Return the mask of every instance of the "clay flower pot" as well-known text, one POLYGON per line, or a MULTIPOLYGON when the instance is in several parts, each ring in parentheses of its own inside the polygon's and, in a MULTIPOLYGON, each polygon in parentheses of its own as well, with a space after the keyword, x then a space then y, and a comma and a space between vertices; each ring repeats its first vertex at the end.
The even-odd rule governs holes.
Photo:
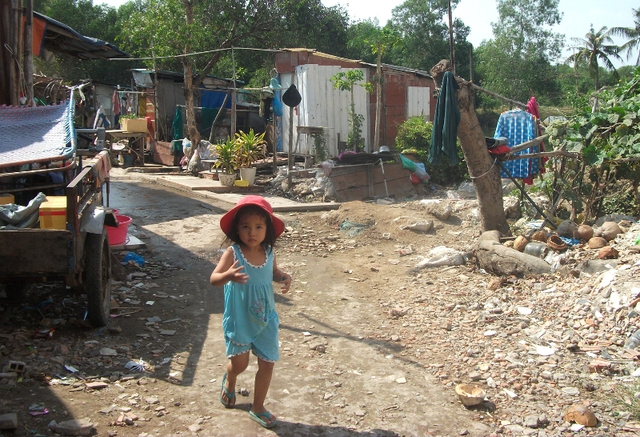
POLYGON ((562 251, 566 249, 567 245, 560 237, 556 235, 553 235, 548 238, 547 242, 547 246, 552 249, 556 251, 562 251))

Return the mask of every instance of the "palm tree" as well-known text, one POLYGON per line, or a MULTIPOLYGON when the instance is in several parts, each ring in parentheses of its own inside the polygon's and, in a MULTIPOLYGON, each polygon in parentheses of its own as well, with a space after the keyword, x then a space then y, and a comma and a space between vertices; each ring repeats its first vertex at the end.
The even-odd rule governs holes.
MULTIPOLYGON (((632 9, 634 17, 634 23, 635 27, 615 27, 611 28, 611 33, 616 36, 620 36, 628 39, 628 41, 621 46, 619 50, 627 52, 627 60, 631 55, 632 51, 640 47, 640 8, 638 9, 632 9)), ((635 65, 640 65, 640 51, 639 49, 635 65)))
POLYGON ((618 53, 620 48, 614 44, 610 34, 611 30, 604 26, 596 33, 594 30, 592 25, 590 30, 585 36, 585 38, 571 38, 576 45, 568 48, 576 50, 572 55, 567 58, 565 62, 573 62, 576 70, 579 64, 587 64, 591 76, 594 80, 595 84, 595 90, 599 90, 599 62, 601 60, 607 70, 613 70, 614 76, 617 76, 617 71, 610 59, 611 56, 615 59, 622 60, 618 53))

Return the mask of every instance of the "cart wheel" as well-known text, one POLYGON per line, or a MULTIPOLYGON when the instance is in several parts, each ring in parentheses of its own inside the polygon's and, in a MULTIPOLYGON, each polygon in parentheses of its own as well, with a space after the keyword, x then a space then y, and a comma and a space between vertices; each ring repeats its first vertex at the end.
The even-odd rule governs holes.
POLYGON ((88 319, 91 324, 97 327, 105 326, 109 320, 111 300, 111 265, 110 252, 106 228, 104 228, 102 234, 95 234, 87 233, 85 244, 85 266, 83 278, 84 290, 87 296, 88 302, 88 319))
POLYGON ((29 287, 25 280, 19 280, 17 281, 11 281, 3 284, 4 289, 8 300, 14 302, 23 302, 27 291, 29 287))

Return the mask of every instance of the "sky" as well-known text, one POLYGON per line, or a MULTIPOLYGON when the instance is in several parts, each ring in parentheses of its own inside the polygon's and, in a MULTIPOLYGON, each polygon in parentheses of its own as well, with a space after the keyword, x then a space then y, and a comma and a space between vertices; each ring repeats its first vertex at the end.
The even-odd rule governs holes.
MULTIPOLYGON (((561 24, 551 30, 565 35, 565 46, 572 45, 571 37, 583 38, 592 25, 597 32, 602 26, 613 27, 634 27, 632 9, 640 8, 637 0, 559 0, 559 11, 563 14, 561 24)), ((493 38, 491 24, 498 22, 497 4, 496 0, 461 0, 457 7, 453 10, 452 17, 461 19, 471 30, 468 40, 476 47, 483 41, 493 38)), ((380 25, 384 25, 392 14, 392 9, 402 4, 404 0, 373 1, 369 0, 322 0, 325 6, 341 5, 345 7, 353 20, 361 20, 371 18, 378 18, 380 25)), ((636 58, 632 58, 626 63, 626 55, 622 55, 625 61, 622 65, 633 63, 636 58)), ((619 45, 626 41, 615 38, 614 42, 619 45)))
MULTIPOLYGON (((597 32, 602 26, 613 27, 634 27, 632 9, 640 8, 637 0, 559 0, 559 10, 563 15, 561 24, 553 29, 556 33, 564 34, 566 38, 565 47, 572 44, 571 37, 583 38, 592 25, 597 32)), ((460 18, 471 30, 469 40, 476 48, 481 42, 493 38, 491 24, 498 21, 496 0, 461 0, 459 4, 453 11, 454 18, 460 18)), ((352 20, 361 20, 377 18, 381 26, 391 18, 393 8, 402 4, 405 0, 321 0, 325 6, 334 6, 339 4, 347 9, 349 15, 352 20)), ((106 3, 116 8, 127 0, 94 0, 94 4, 106 3)), ((624 62, 613 62, 617 66, 631 64, 636 60, 633 56, 628 62, 623 54, 624 62)), ((624 40, 617 38, 613 41, 617 44, 623 44, 624 40)), ((570 52, 564 53, 567 57, 570 52)))

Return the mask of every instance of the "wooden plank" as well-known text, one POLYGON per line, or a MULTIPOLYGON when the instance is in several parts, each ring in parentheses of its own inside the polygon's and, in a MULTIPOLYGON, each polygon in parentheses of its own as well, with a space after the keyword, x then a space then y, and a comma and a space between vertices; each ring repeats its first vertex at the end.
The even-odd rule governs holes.
POLYGON ((385 197, 388 188, 389 195, 398 198, 410 197, 417 194, 409 178, 410 172, 402 167, 400 163, 393 163, 384 165, 385 172, 384 176, 380 167, 367 164, 334 167, 329 177, 336 193, 336 200, 341 202, 378 197, 385 197), (385 176, 387 182, 387 189, 385 186, 385 176))
POLYGON ((72 245, 72 232, 63 230, 28 229, 22 230, 3 230, 0 234, 0 276, 17 276, 25 274, 66 274, 71 272, 70 262, 73 258, 72 245))

